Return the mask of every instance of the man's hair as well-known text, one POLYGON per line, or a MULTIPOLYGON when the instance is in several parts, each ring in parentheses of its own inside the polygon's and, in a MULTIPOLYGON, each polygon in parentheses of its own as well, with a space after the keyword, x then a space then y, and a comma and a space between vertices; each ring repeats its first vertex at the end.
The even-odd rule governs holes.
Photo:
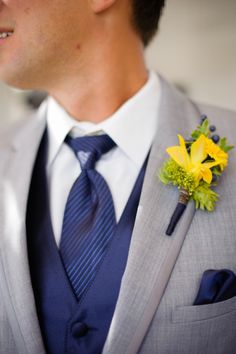
POLYGON ((133 20, 133 24, 135 29, 141 38, 144 46, 147 46, 152 38, 155 34, 157 32, 159 20, 166 0, 131 0, 132 2, 133 20))

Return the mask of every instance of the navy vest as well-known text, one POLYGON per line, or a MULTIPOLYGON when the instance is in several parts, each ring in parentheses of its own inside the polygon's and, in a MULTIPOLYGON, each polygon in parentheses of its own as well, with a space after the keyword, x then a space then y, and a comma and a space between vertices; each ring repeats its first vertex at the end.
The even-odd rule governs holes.
POLYGON ((50 215, 46 173, 47 149, 47 134, 45 131, 38 153, 34 167, 28 201, 26 223, 29 260, 32 284, 34 293, 38 317, 45 346, 47 353, 54 354, 77 353, 84 354, 101 353, 103 348, 110 325, 118 296, 122 277, 126 265, 130 242, 145 171, 146 161, 141 171, 117 227, 116 232, 97 274, 94 280, 80 301, 78 302, 75 297, 63 267, 53 233, 50 215))

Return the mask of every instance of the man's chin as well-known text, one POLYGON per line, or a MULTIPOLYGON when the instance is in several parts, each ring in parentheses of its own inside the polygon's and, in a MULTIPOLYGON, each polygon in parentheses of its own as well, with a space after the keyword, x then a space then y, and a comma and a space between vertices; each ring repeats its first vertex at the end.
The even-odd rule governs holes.
POLYGON ((36 89, 35 84, 31 81, 33 80, 27 80, 25 77, 24 79, 21 75, 20 77, 16 75, 6 75, 6 73, 2 74, 0 71, 0 81, 9 86, 13 88, 14 88, 22 90, 29 90, 36 89))

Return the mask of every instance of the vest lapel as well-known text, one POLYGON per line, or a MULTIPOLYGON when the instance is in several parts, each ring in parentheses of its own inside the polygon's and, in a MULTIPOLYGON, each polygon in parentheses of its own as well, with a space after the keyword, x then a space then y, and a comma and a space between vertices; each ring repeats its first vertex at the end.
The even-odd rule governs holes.
POLYGON ((108 336, 104 347, 103 354, 122 353, 137 353, 164 292, 194 214, 195 210, 194 204, 190 202, 172 237, 165 236, 165 232, 177 202, 178 194, 177 188, 165 186, 157 179, 158 171, 167 157, 165 150, 168 146, 177 145, 177 134, 181 133, 184 137, 188 137, 192 130, 200 123, 200 113, 192 103, 162 80, 161 88, 162 92, 161 105, 158 118, 159 122, 156 138, 151 151, 146 173, 139 207, 134 228, 126 270, 124 274, 117 304, 108 336))
POLYGON ((6 157, 6 162, 4 166, 0 166, 1 172, 1 176, 5 176, 1 184, 0 197, 1 202, 0 211, 0 234, 2 247, 0 257, 0 271, 2 292, 16 344, 20 353, 42 354, 44 351, 34 303, 34 299, 31 284, 28 263, 26 238, 25 223, 25 217, 27 200, 32 171, 36 154, 45 126, 45 122, 37 116, 33 116, 25 131, 19 133, 17 138, 9 150, 4 152, 6 157))

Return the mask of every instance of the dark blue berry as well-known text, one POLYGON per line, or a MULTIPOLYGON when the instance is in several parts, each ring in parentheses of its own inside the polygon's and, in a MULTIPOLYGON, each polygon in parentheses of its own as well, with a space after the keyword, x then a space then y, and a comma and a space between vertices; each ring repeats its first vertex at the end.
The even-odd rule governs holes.
POLYGON ((207 119, 207 115, 203 114, 201 116, 201 124, 207 119))
POLYGON ((216 127, 213 125, 212 124, 209 128, 210 131, 212 132, 216 131, 216 127))
POLYGON ((213 174, 212 179, 212 183, 216 183, 218 178, 217 177, 217 176, 213 174))
POLYGON ((220 138, 220 136, 216 134, 211 137, 211 138, 213 142, 217 144, 219 142, 220 138))

